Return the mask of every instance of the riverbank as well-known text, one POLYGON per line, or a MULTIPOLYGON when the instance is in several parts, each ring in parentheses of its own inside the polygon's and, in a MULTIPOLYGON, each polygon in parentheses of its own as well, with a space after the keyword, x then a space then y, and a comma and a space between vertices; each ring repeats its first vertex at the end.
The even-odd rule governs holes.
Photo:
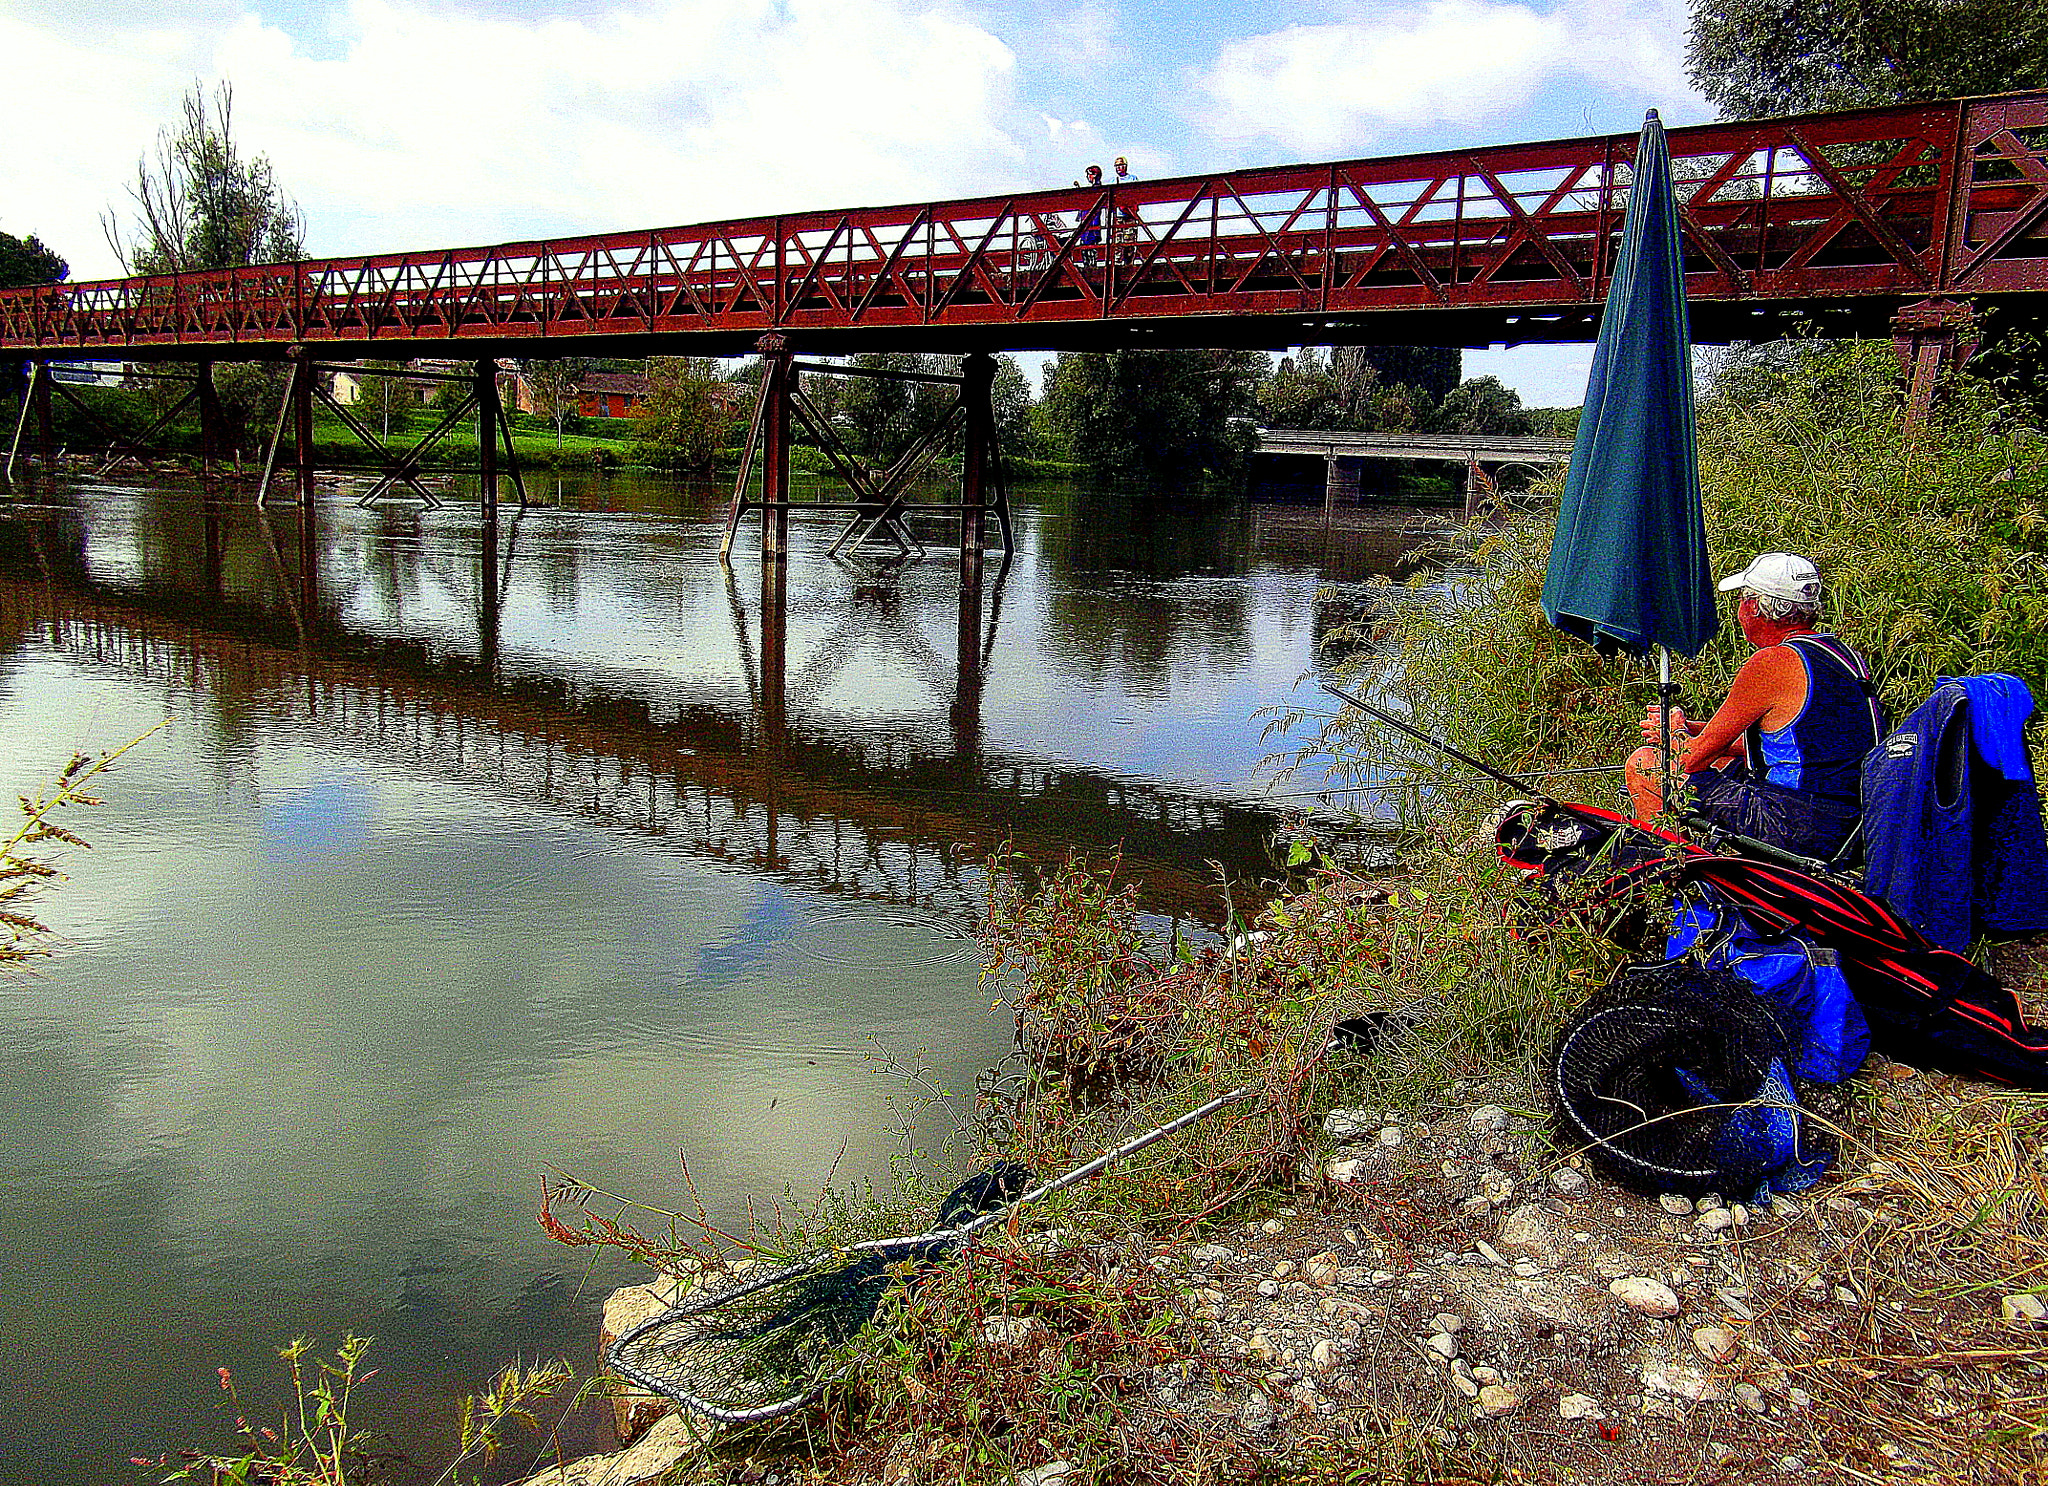
MULTIPOLYGON (((817 1410, 683 1452, 672 1479, 700 1482, 896 1482, 1575 1481, 2017 1481, 2046 1469, 2048 1193, 2039 1176, 2048 1101, 1873 1057, 1828 1115, 1842 1148, 1827 1176, 1789 1201, 1757 1206, 1631 1195, 1603 1182, 1550 1137, 1536 1069, 1562 1021, 1622 962, 1622 951, 1516 891, 1478 827, 1495 796, 1354 719, 1284 710, 1271 719, 1308 782, 1370 780, 1409 832, 1402 878, 1366 894, 1300 840, 1296 875, 1228 952, 1163 949, 1140 934, 1128 883, 1071 865, 995 897, 988 969, 1017 1014, 1024 1069, 984 1110, 967 1157, 1003 1155, 1051 1172, 1234 1086, 1259 1095, 1038 1212, 984 1262, 939 1268, 884 1320, 817 1410), (1323 1051, 1337 1018, 1400 1007, 1408 1029, 1370 1059, 1323 1051)), ((1885 347, 1846 345, 1768 357, 1703 404, 1700 450, 1716 572, 1735 571, 1760 549, 1809 552, 1828 576, 1831 627, 1874 658, 1894 717, 1918 704, 1938 676, 2005 670, 2042 685, 2047 477, 2039 441, 1980 387, 1962 386, 1926 434, 1902 438, 1896 372, 1885 347)), ((1422 728, 1508 770, 1560 780, 1625 754, 1649 694, 1646 673, 1601 657, 1547 625, 1538 601, 1550 531, 1531 516, 1447 546, 1452 582, 1398 590, 1325 638, 1330 655, 1367 687, 1393 678, 1422 728)), ((2048 994, 2039 944, 2001 950, 1997 969, 2038 1019, 2048 994)), ((1726 635, 1681 672, 1689 692, 1720 697, 1745 650, 1726 635)), ((914 1191, 862 1231, 913 1231, 933 1195, 914 1191)))
MULTIPOLYGON (((1444 1058, 1466 1063, 1428 1016, 1370 1058, 1332 1053, 1242 1116, 1040 1212, 967 1264, 937 1270, 877 1324, 851 1376, 815 1408, 777 1425, 693 1434, 671 1423, 656 1441, 670 1482, 880 1483, 1314 1480, 1602 1482, 1791 1480, 1831 1470, 1846 1481, 2015 1482, 2048 1465, 2048 1315, 2037 1298, 2048 1263, 2048 1198, 2037 1174, 2048 1096, 1993 1089, 1873 1056, 1832 1114, 1843 1148, 1820 1184, 1755 1209, 1724 1196, 1644 1198, 1608 1184, 1554 1142, 1532 1081, 1502 1069, 1440 1081, 1444 1058), (1199 1224, 1203 1180, 1277 1140, 1293 1158, 1290 1174, 1199 1224), (1311 1089, 1286 1131, 1290 1088, 1311 1089)), ((1269 981, 1303 948, 1300 924, 1330 940, 1329 902, 1314 893, 1279 904, 1248 954, 1172 975, 1174 992, 1230 1000, 1233 983, 1269 981)), ((2048 944, 2008 946, 1999 968, 2037 1016, 2048 999, 2048 944)), ((679 1283, 620 1291, 607 1311, 607 1331, 620 1331, 697 1283, 725 1284, 693 1274, 679 1283)), ((1401 904, 1355 905, 1349 919, 1369 937, 1401 904)))

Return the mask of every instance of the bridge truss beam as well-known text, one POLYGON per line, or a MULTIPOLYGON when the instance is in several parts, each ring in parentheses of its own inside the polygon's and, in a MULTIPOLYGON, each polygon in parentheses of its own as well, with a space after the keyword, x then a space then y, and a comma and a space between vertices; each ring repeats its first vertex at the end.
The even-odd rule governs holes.
MULTIPOLYGON (((484 247, 0 291, 0 350, 33 356, 118 352, 127 358, 279 355, 292 343, 360 357, 371 344, 471 345, 473 354, 672 346, 699 353, 740 355, 765 333, 795 334, 821 354, 899 345, 930 350, 1358 342, 1459 344, 1590 339, 1624 220, 1635 138, 1621 135, 1323 164, 1278 166, 1105 187, 772 217, 484 247)), ((1749 339, 1815 315, 1835 329, 1882 334, 1899 308, 1942 298, 1991 302, 2048 291, 2048 92, 1676 129, 1669 134, 1696 339, 1749 339)))

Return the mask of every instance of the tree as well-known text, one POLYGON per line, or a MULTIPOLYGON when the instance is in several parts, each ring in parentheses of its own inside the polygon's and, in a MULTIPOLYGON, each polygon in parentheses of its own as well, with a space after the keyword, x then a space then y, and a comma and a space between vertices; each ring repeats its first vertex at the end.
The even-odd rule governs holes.
POLYGON ((1074 457, 1100 476, 1134 481, 1156 488, 1190 484, 1205 475, 1234 480, 1241 472, 1256 440, 1257 391, 1270 367, 1260 352, 1215 350, 1132 350, 1107 353, 1065 353, 1050 366, 1044 424, 1074 457))
POLYGON ((64 281, 68 277, 69 267, 64 259, 45 245, 32 233, 25 240, 0 230, 0 289, 64 281))
POLYGON ((1283 358, 1273 375, 1262 384, 1257 393, 1260 421, 1268 427, 1303 429, 1335 429, 1352 427, 1351 409, 1346 406, 1342 385, 1329 364, 1325 362, 1317 348, 1305 346, 1298 356, 1283 358))
POLYGON ((708 473, 714 466, 718 452, 732 442, 740 429, 739 400, 732 395, 732 387, 719 376, 716 361, 706 357, 653 357, 648 360, 649 393, 633 415, 639 422, 641 431, 635 447, 636 456, 651 464, 691 473, 708 473))
POLYGON ((2037 0, 1695 0, 1688 38, 1687 75, 1728 120, 2048 87, 2048 9, 2037 0))
POLYGON ((1332 357, 1333 373, 1342 381, 1355 381, 1369 368, 1380 387, 1405 386, 1420 394, 1432 408, 1441 403, 1462 379, 1462 351, 1456 347, 1371 345, 1338 347, 1332 357))
POLYGON ((304 259, 304 221, 300 212, 279 184, 266 156, 244 160, 232 131, 232 88, 222 81, 210 100, 198 83, 181 101, 183 126, 159 133, 154 160, 144 155, 129 190, 137 215, 127 238, 111 211, 101 219, 109 244, 130 274, 186 273, 304 259))
MULTIPOLYGON (((0 289, 64 281, 69 275, 69 267, 65 260, 46 246, 32 233, 25 240, 0 230, 0 289)), ((9 360, 0 363, 0 388, 13 398, 21 394, 26 362, 9 360)))
MULTIPOLYGON (((952 397, 952 389, 943 384, 878 377, 831 378, 842 383, 837 389, 835 421, 850 450, 872 465, 886 468, 938 422, 952 397)), ((848 364, 865 370, 954 374, 958 367, 951 359, 914 353, 880 352, 855 355, 848 364)))
POLYGON ((1502 384, 1497 377, 1489 375, 1465 381, 1445 398, 1432 421, 1432 428, 1440 433, 1526 435, 1534 432, 1534 421, 1523 407, 1518 393, 1502 384))
POLYGON ((1036 400, 1028 379, 1014 357, 1006 354, 998 356, 990 394, 999 446, 1006 456, 1014 458, 1033 458, 1037 451, 1037 436, 1033 413, 1036 400))
POLYGON ((590 369, 589 358, 534 358, 523 362, 523 381, 532 412, 555 424, 558 450, 562 447, 565 425, 580 407, 579 390, 590 369))

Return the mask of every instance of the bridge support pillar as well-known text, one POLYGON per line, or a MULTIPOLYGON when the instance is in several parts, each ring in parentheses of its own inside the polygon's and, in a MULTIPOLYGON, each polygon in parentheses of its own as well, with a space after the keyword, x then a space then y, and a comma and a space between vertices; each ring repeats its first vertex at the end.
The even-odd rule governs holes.
POLYGON ((1326 481, 1324 505, 1326 520, 1338 504, 1354 506, 1360 503, 1362 460, 1333 453, 1326 457, 1326 481))
MULTIPOLYGON (((314 393, 316 376, 312 360, 303 347, 293 347, 294 363, 290 391, 291 416, 295 448, 294 452, 295 486, 297 498, 303 510, 310 513, 315 499, 315 460, 313 426, 314 393)), ((311 522, 302 523, 309 530, 311 522)))
POLYGON ((1905 420, 1908 430, 1916 430, 1926 423, 1944 378, 1965 366, 1980 344, 1981 332, 1968 301, 1931 298, 1902 308, 1893 317, 1894 348, 1909 383, 1905 420))
POLYGON ((213 375, 214 363, 208 358, 195 363, 195 385, 201 433, 201 475, 211 475, 216 464, 222 461, 228 447, 225 419, 213 375))
POLYGON ((978 592, 982 577, 985 520, 990 485, 995 483, 997 454, 992 392, 996 368, 994 358, 984 351, 969 354, 962 367, 965 422, 961 486, 961 514, 959 535, 962 591, 971 586, 978 592))
POLYGON ((764 336, 761 341, 763 382, 761 431, 762 449, 762 520, 761 553, 764 562, 781 563, 787 557, 790 482, 791 399, 796 387, 797 374, 783 336, 764 336))

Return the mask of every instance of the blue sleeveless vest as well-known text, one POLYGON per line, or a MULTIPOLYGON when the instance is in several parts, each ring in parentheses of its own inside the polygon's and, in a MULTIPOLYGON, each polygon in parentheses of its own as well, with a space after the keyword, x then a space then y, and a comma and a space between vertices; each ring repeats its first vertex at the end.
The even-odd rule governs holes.
POLYGON ((1784 728, 1767 732, 1753 724, 1748 733, 1748 767, 1752 775, 1777 786, 1851 805, 1860 798, 1863 760, 1885 734, 1884 718, 1866 665, 1855 652, 1833 635, 1804 634, 1783 642, 1799 654, 1807 675, 1807 699, 1800 713, 1784 728))

